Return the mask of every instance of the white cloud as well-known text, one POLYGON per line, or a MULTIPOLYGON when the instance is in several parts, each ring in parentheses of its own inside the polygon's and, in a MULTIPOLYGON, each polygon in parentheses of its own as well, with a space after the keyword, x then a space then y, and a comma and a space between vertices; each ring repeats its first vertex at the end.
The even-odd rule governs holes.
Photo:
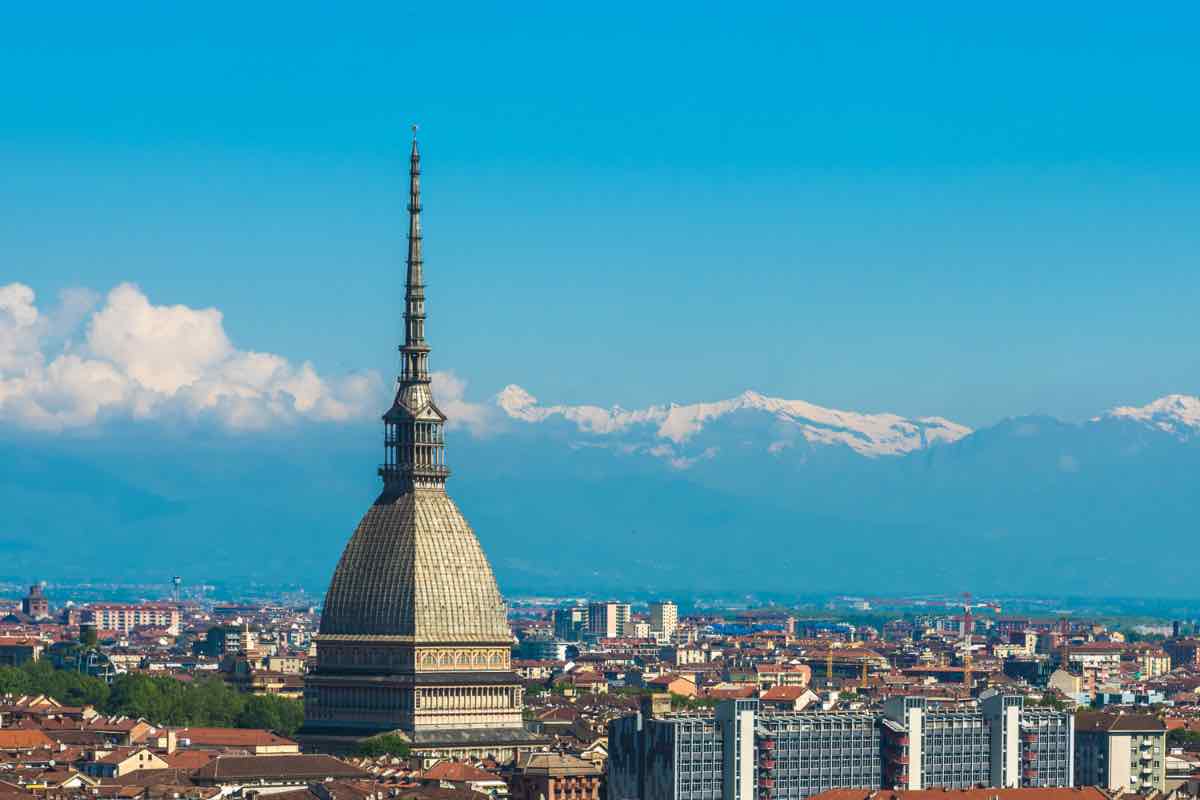
POLYGON ((87 341, 92 353, 115 364, 141 386, 152 391, 170 395, 211 375, 234 354, 234 348, 223 330, 222 315, 217 309, 193 309, 182 305, 154 306, 138 288, 130 284, 122 284, 109 292, 105 304, 90 320, 87 341))
POLYGON ((122 284, 111 290, 93 314, 98 297, 85 289, 63 292, 58 308, 48 315, 37 308, 33 290, 16 282, 0 288, 0 423, 47 430, 60 430, 94 425, 111 418, 146 419, 211 419, 229 430, 261 429, 302 420, 343 421, 376 415, 382 403, 379 377, 369 371, 332 379, 320 376, 309 361, 296 365, 279 355, 238 350, 226 335, 220 310, 154 305, 136 285, 122 284), (68 335, 85 321, 83 341, 73 342, 68 335))
POLYGON ((497 416, 494 408, 486 404, 469 402, 464 398, 467 382, 459 377, 452 371, 431 372, 432 390, 436 404, 448 417, 447 428, 466 427, 473 436, 481 437, 496 432, 497 416))

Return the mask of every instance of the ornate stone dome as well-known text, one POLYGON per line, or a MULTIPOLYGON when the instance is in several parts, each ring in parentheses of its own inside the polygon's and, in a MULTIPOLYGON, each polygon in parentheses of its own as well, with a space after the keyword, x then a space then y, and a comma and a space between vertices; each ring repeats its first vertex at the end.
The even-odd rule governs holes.
POLYGON ((492 571, 475 534, 453 501, 440 489, 415 489, 399 494, 385 492, 365 514, 343 553, 326 595, 320 629, 321 636, 401 637, 414 643, 506 643, 512 640, 505 607, 492 571))

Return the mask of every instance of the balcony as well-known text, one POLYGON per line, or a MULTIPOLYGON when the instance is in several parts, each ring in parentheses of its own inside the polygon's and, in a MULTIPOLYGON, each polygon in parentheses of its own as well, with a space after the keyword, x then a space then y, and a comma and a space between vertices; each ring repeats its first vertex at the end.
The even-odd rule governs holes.
POLYGON ((1028 768, 1022 772, 1024 778, 1031 780, 1036 780, 1038 776, 1038 772, 1036 769, 1028 768))
POLYGON ((758 744, 759 748, 766 751, 773 751, 776 745, 775 740, 771 739, 761 739, 758 744))
POLYGON ((776 764, 775 760, 770 758, 762 758, 759 763, 760 768, 764 769, 769 771, 774 769, 776 764))
POLYGON ((1025 732, 1021 734, 1021 741, 1027 743, 1036 743, 1038 740, 1038 734, 1033 732, 1025 732))
POLYGON ((763 777, 759 779, 759 784, 760 788, 769 790, 774 788, 774 782, 773 778, 767 777, 763 777))

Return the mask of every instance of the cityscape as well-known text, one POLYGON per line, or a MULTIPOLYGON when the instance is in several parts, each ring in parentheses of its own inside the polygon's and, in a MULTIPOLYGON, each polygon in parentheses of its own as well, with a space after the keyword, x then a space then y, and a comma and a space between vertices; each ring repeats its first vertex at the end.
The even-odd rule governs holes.
POLYGON ((13 11, 0 62, 32 77, 11 101, 14 193, 0 187, 1 241, 14 266, 0 287, 0 800, 1200 800, 1200 593, 1196 592, 1200 391, 1195 354, 1194 181, 1200 114, 1176 102, 1196 59, 1188 21, 956 15, 857 18, 796 10, 648 9, 616 20, 570 11, 450 14, 428 9, 245 11, 238 21, 149 7, 51 22, 39 10, 13 11), (1109 80, 1097 96, 1069 81, 1080 58, 1109 80), (651 398, 670 384, 723 400, 670 403, 651 398), (819 218, 822 236, 797 253, 801 211, 819 218), (488 400, 472 392, 466 374, 503 385, 488 400), (1038 191, 1062 191, 1061 207, 1032 210, 1038 191), (795 154, 793 136, 822 152, 811 165, 795 154), (860 135, 878 117, 897 143, 860 135), (821 114, 789 107, 798 84, 821 114), (615 41, 646 66, 610 58, 615 41), (548 386, 541 401, 516 380, 548 386), (815 83, 827 58, 843 66, 815 83), (712 142, 697 119, 722 125, 712 142), (875 217, 889 193, 903 202, 875 217))

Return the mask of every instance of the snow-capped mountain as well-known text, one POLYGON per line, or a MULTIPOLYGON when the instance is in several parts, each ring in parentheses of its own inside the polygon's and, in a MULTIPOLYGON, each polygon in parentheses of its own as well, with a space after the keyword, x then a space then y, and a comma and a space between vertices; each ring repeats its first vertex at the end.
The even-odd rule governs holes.
MULTIPOLYGON (((1137 574, 1139 593, 1194 598, 1200 514, 1194 476, 1200 472, 1199 398, 1173 394, 1142 406, 1113 408, 1082 424, 1041 416, 1014 417, 973 431, 942 419, 839 411, 748 392, 723 401, 626 409, 541 404, 523 388, 509 387, 488 405, 457 400, 456 417, 471 411, 475 424, 455 428, 450 437, 451 493, 472 522, 506 591, 701 593, 758 590, 784 593, 974 591, 1101 594, 1130 591, 1120 577, 1137 574)), ((351 430, 306 429, 299 445, 290 437, 180 439, 167 449, 156 438, 131 436, 117 450, 103 437, 0 441, 0 500, 6 511, 0 542, 10 578, 30 573, 81 578, 115 543, 132 545, 120 568, 131 579, 187 559, 198 536, 210 545, 220 574, 305 582, 323 587, 363 504, 374 495, 378 429, 373 425, 351 430), (65 503, 88 517, 87 527, 62 525, 61 515, 46 512, 65 503), (254 531, 283 531, 302 548, 279 548, 281 534, 254 531), (289 464, 289 480, 279 480, 279 464, 289 464), (305 486, 304 502, 296 503, 296 486, 305 486), (83 477, 63 484, 64 473, 83 477)))
POLYGON ((1187 440, 1200 434, 1200 398, 1181 394, 1171 394, 1139 407, 1124 406, 1115 408, 1100 417, 1094 418, 1093 422, 1115 419, 1133 420, 1170 434, 1182 440, 1187 440))
POLYGON ((813 445, 843 446, 869 458, 900 455, 941 443, 952 443, 970 434, 972 429, 938 416, 907 418, 890 413, 869 414, 825 408, 803 401, 769 397, 750 390, 728 400, 687 404, 653 405, 643 409, 631 410, 584 405, 541 405, 533 395, 518 385, 509 385, 495 397, 498 406, 511 419, 533 424, 559 418, 573 424, 579 432, 599 436, 629 435, 648 448, 651 454, 677 457, 677 452, 718 421, 737 416, 759 416, 771 420, 770 440, 761 443, 762 451, 773 454, 796 445, 798 440, 813 445))

